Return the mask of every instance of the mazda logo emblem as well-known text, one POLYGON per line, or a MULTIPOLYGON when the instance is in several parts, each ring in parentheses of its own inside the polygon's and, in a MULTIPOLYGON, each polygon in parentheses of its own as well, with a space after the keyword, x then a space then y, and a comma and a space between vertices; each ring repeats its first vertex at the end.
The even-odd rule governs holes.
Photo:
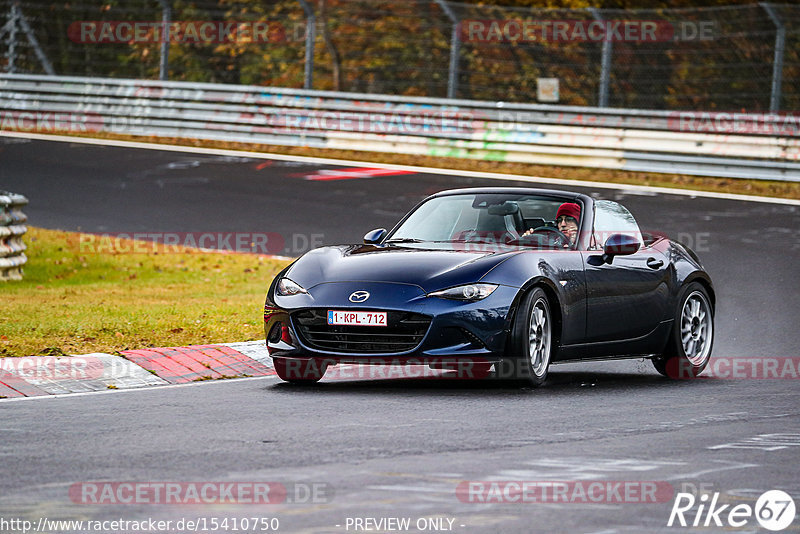
POLYGON ((366 301, 370 297, 370 293, 362 290, 363 291, 356 291, 352 293, 349 297, 350 302, 359 303, 366 301))

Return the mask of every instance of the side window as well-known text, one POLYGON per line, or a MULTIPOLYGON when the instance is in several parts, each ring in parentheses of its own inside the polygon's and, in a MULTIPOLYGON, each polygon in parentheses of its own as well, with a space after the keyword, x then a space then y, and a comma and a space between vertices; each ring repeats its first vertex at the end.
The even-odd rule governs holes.
POLYGON ((595 208, 594 221, 594 225, 591 244, 591 248, 597 250, 602 249, 603 245, 610 235, 619 233, 620 234, 630 235, 636 238, 641 245, 643 242, 641 232, 635 219, 631 213, 624 207, 616 202, 603 200, 599 200, 594 203, 595 208))

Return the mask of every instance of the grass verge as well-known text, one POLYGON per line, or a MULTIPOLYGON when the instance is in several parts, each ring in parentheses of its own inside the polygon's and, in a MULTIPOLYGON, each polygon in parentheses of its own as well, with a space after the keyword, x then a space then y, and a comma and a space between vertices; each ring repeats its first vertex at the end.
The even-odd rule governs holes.
POLYGON ((539 165, 458 158, 343 150, 227 142, 221 141, 98 133, 88 134, 69 132, 52 132, 65 135, 199 147, 249 151, 392 164, 420 166, 471 171, 516 174, 524 176, 536 176, 581 181, 597 181, 622 184, 641 185, 760 196, 795 199, 800 199, 800 183, 795 182, 706 177, 674 174, 650 173, 589 168, 539 165))
POLYGON ((254 340, 263 338, 263 307, 265 292, 272 279, 288 262, 250 254, 224 254, 172 246, 168 252, 155 250, 152 246, 133 248, 133 242, 121 243, 118 250, 149 250, 144 253, 108 252, 94 253, 81 246, 79 233, 30 228, 24 238, 29 258, 22 281, 0 282, 0 356, 50 355, 107 352, 151 347, 254 340))

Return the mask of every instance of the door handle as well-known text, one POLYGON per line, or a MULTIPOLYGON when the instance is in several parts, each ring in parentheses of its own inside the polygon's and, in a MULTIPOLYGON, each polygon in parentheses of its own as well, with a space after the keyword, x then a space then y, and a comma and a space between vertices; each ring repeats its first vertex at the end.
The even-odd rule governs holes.
POLYGON ((664 261, 662 260, 651 257, 652 258, 648 258, 647 263, 648 267, 649 267, 653 269, 657 269, 663 266, 664 265, 664 261))

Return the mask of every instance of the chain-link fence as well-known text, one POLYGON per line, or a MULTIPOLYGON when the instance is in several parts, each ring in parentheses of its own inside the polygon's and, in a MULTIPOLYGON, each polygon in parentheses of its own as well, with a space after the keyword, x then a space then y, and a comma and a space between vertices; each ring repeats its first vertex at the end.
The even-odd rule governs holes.
POLYGON ((104 0, 1 0, 0 5, 0 70, 7 72, 181 80, 393 94, 520 102, 555 102, 570 105, 679 110, 688 109, 759 112, 800 111, 800 5, 764 3, 711 8, 618 10, 521 8, 479 5, 435 0, 104 0))

